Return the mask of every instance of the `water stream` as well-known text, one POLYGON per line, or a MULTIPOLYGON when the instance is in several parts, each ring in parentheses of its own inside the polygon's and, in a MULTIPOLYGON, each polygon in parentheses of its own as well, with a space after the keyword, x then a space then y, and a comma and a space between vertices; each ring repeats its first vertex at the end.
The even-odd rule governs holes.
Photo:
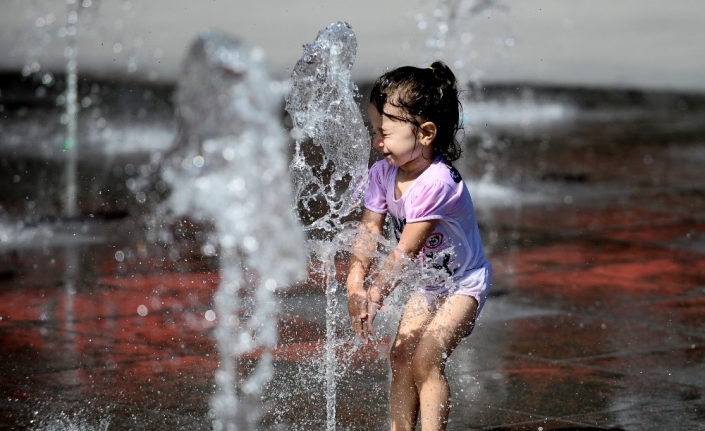
POLYGON ((77 216, 77 151, 77 114, 78 110, 77 93, 78 72, 77 67, 77 61, 78 47, 76 41, 78 19, 80 8, 78 1, 74 1, 67 4, 67 21, 68 25, 66 46, 64 53, 66 60, 66 75, 67 83, 65 95, 66 103, 65 111, 66 131, 66 136, 63 149, 66 154, 65 179, 66 184, 63 210, 64 216, 71 218, 77 216))
POLYGON ((327 430, 335 430, 337 363, 338 325, 345 324, 338 307, 339 286, 336 277, 335 257, 343 244, 341 233, 360 212, 361 195, 365 188, 370 147, 369 137, 360 112, 357 89, 350 77, 357 50, 356 37, 349 24, 340 21, 321 30, 313 43, 305 45, 303 55, 293 70, 291 88, 287 97, 286 108, 294 123, 295 151, 290 167, 300 218, 305 222, 304 229, 309 235, 309 259, 321 261, 322 278, 325 282, 326 308, 326 334, 325 363, 327 430))

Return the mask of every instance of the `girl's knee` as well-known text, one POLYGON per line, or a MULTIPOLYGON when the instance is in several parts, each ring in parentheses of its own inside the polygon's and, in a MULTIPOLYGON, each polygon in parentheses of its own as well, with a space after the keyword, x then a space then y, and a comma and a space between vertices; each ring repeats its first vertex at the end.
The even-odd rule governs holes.
POLYGON ((411 368, 413 373, 414 379, 418 384, 430 378, 436 378, 442 375, 444 370, 445 360, 442 356, 442 354, 422 349, 417 349, 411 359, 411 368))
POLYGON ((397 372, 410 369, 412 364, 412 358, 413 352, 410 352, 402 346, 394 345, 390 352, 390 361, 391 367, 393 372, 397 372))

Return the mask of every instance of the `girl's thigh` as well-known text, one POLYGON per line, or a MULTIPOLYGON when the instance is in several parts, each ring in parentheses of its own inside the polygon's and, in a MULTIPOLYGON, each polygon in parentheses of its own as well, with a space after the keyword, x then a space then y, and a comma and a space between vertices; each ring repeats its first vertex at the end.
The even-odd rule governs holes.
POLYGON ((423 332, 423 337, 419 342, 423 344, 422 349, 429 354, 443 358, 447 358, 454 350, 460 342, 469 332, 475 322, 478 307, 478 303, 476 299, 470 296, 462 295, 452 295, 444 300, 431 320, 423 332))
POLYGON ((411 357, 422 336, 433 318, 434 314, 428 310, 422 295, 415 292, 413 292, 408 300, 403 314, 400 321, 396 337, 392 349, 392 360, 396 356, 411 357))

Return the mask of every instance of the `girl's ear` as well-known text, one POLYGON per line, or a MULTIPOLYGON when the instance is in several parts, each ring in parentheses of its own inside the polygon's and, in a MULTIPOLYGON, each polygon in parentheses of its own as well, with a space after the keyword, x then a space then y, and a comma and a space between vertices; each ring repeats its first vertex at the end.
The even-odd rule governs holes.
POLYGON ((437 129, 436 125, 432 122, 425 122, 419 126, 418 132, 419 138, 419 142, 423 145, 430 145, 434 140, 437 134, 437 129))

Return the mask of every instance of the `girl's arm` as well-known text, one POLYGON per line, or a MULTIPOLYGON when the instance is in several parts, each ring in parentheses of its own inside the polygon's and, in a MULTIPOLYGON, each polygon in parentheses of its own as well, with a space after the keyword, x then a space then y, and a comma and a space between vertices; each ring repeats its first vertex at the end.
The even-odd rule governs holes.
POLYGON ((381 306, 382 302, 392 291, 395 287, 392 282, 400 272, 404 270, 408 258, 415 258, 421 250, 426 241, 438 224, 438 220, 428 220, 419 222, 409 223, 405 225, 397 247, 389 254, 377 276, 367 293, 367 300, 381 306))
POLYGON ((364 287, 364 283, 371 261, 371 256, 376 252, 378 244, 378 237, 382 234, 384 222, 386 215, 377 213, 364 209, 359 227, 359 233, 353 245, 350 267, 347 278, 348 308, 352 326, 357 336, 361 338, 364 336, 362 324, 367 315, 367 295, 364 287))

